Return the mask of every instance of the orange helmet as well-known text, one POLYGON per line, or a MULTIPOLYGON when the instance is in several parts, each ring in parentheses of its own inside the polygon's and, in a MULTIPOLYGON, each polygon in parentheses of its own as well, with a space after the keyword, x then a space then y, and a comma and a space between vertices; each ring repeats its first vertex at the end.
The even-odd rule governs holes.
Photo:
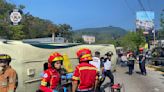
POLYGON ((60 53, 56 52, 55 52, 51 54, 48 59, 48 63, 52 64, 54 62, 59 61, 63 61, 63 57, 60 53))
POLYGON ((77 54, 76 52, 78 59, 79 57, 80 62, 87 61, 93 60, 92 59, 91 51, 87 48, 83 48, 79 50, 78 49, 77 54))

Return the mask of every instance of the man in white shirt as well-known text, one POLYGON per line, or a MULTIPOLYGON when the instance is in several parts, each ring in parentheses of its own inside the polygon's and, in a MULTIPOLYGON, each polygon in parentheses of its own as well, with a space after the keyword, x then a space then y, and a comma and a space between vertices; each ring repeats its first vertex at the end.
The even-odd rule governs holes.
POLYGON ((97 68, 99 72, 101 71, 100 66, 100 52, 96 51, 95 54, 95 56, 91 58, 93 59, 93 60, 89 62, 89 63, 93 65, 97 68))
POLYGON ((103 69, 104 68, 103 65, 100 60, 100 53, 101 52, 97 51, 96 50, 95 55, 96 56, 92 57, 93 60, 89 62, 89 63, 93 65, 98 69, 99 75, 99 84, 98 84, 96 92, 100 92, 102 90, 100 88, 104 80, 101 81, 101 80, 103 69), (100 76, 101 76, 101 77, 100 78, 100 76))
POLYGON ((105 76, 109 77, 109 78, 111 81, 111 85, 115 84, 114 83, 114 77, 111 71, 112 67, 111 66, 111 58, 113 54, 110 50, 109 53, 108 51, 105 55, 104 68, 104 70, 105 76))
POLYGON ((125 54, 127 53, 124 53, 121 57, 121 66, 126 66, 128 61, 127 57, 128 57, 130 56, 125 54))

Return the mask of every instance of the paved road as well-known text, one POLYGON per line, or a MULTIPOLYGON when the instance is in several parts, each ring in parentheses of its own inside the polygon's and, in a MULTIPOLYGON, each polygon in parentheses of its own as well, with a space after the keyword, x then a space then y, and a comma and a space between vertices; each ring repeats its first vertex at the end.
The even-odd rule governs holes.
MULTIPOLYGON (((148 74, 146 75, 148 76, 144 76, 138 73, 139 71, 138 65, 135 65, 135 70, 133 75, 131 76, 130 76, 126 73, 128 69, 127 67, 117 67, 117 69, 115 73, 114 74, 115 78, 115 82, 118 83, 124 84, 123 85, 123 87, 121 92, 164 92, 164 76, 162 76, 160 72, 154 71, 151 69, 147 69, 148 74)), ((104 83, 102 84, 104 85, 108 83, 109 83, 109 79, 107 78, 106 78, 104 83)), ((107 87, 106 89, 105 87, 105 92, 110 92, 109 87, 107 87)))

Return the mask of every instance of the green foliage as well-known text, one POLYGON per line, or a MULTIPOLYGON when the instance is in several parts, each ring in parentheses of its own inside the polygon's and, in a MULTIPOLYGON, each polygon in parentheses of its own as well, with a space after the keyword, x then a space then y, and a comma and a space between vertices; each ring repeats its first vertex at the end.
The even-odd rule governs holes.
POLYGON ((141 30, 139 33, 139 31, 137 32, 131 32, 127 33, 124 37, 120 38, 120 45, 124 47, 125 49, 134 50, 138 50, 140 46, 145 44, 145 38, 141 30))
POLYGON ((164 39, 164 9, 163 8, 161 15, 160 22, 161 30, 160 28, 158 35, 159 33, 159 38, 162 39, 164 39))
POLYGON ((23 30, 22 32, 23 25, 19 25, 17 26, 10 26, 9 39, 18 40, 20 40, 24 38, 24 35, 25 37, 23 30))
POLYGON ((14 9, 17 8, 22 10, 26 7, 23 5, 16 6, 16 5, 6 2, 6 0, 0 0, 0 37, 4 37, 8 39, 12 39, 17 40, 26 39, 39 38, 46 37, 50 37, 52 34, 53 33, 57 35, 57 34, 61 33, 63 37, 65 37, 67 39, 71 39, 72 33, 71 34, 72 27, 70 25, 66 24, 61 24, 59 25, 55 24, 48 20, 41 19, 37 17, 32 16, 30 13, 22 14, 23 18, 21 22, 21 25, 16 26, 12 26, 10 23, 9 16, 9 12, 14 9))
POLYGON ((113 44, 117 43, 112 39, 116 39, 119 38, 123 36, 127 33, 127 31, 123 29, 122 28, 109 26, 110 27, 104 27, 94 28, 90 28, 78 30, 74 31, 73 38, 76 42, 77 39, 80 39, 78 38, 83 36, 81 35, 86 35, 95 36, 96 38, 96 43, 99 44, 106 44, 113 43, 111 44, 115 43, 113 44))

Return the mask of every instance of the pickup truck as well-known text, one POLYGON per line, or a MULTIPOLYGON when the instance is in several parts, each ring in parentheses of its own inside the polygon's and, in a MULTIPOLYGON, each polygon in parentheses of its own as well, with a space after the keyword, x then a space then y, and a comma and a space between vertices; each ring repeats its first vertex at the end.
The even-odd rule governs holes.
POLYGON ((157 47, 153 49, 152 52, 152 61, 156 66, 160 65, 164 66, 164 48, 160 47, 157 47))

